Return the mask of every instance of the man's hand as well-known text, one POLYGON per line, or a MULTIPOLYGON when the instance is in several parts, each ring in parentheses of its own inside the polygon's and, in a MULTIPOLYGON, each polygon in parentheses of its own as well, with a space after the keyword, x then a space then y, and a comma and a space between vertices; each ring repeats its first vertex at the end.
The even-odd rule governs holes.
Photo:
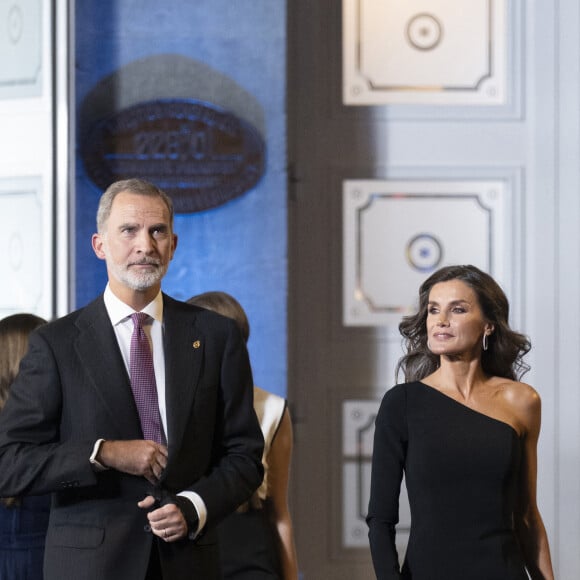
POLYGON ((145 477, 153 485, 157 484, 167 464, 168 449, 163 445, 147 440, 112 441, 106 440, 101 445, 96 459, 105 467, 133 475, 145 477))
MULTIPOLYGON (((181 539, 187 536, 188 532, 188 525, 182 512, 178 506, 174 503, 166 503, 166 504, 148 513, 147 516, 152 533, 167 542, 173 542, 181 539)), ((152 496, 148 496, 138 503, 139 508, 150 509, 155 503, 155 498, 152 496)))

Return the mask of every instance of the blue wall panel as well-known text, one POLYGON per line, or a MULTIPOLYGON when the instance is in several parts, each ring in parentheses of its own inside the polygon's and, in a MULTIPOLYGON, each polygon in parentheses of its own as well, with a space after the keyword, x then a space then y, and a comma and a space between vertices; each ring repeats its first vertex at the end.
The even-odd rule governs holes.
MULTIPOLYGON (((107 99, 120 110, 129 102, 172 96, 208 99, 212 91, 219 105, 237 107, 236 114, 252 121, 262 134, 266 145, 266 172, 254 189, 221 206, 198 213, 177 215, 175 225, 179 240, 177 252, 163 286, 164 291, 181 300, 207 290, 224 290, 237 297, 248 313, 251 329, 249 347, 257 385, 282 395, 286 395, 286 328, 287 256, 285 65, 286 35, 285 2, 278 0, 233 2, 226 0, 167 1, 162 3, 151 0, 85 0, 76 3, 76 88, 77 110, 98 118, 102 113, 97 88, 120 71, 131 71, 137 62, 141 76, 126 74, 115 84, 116 93, 107 99), (152 66, 151 75, 143 75, 143 69, 159 55, 170 55, 193 63, 192 75, 176 74, 152 66), (241 95, 250 95, 252 104, 233 94, 230 87, 238 87, 241 95)), ((101 190, 87 177, 81 157, 77 152, 75 275, 76 307, 84 305, 102 292, 107 279, 104 264, 93 255, 89 239, 95 230, 95 214, 101 190)), ((79 113, 78 126, 84 125, 79 113)))

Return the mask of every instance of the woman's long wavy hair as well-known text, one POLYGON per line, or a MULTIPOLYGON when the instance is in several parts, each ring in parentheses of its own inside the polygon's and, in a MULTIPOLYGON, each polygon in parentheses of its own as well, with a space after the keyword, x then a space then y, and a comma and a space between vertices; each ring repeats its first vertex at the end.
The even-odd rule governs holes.
POLYGON ((454 265, 441 268, 430 276, 419 288, 419 308, 416 314, 404 317, 399 327, 406 353, 399 361, 396 368, 396 381, 402 371, 407 382, 423 379, 439 367, 439 356, 432 353, 428 346, 428 338, 426 324, 430 291, 436 284, 453 280, 460 280, 472 288, 477 297, 485 319, 494 326, 494 331, 488 338, 488 350, 482 350, 481 364, 485 375, 502 377, 518 381, 531 367, 522 360, 531 348, 529 338, 509 328, 509 303, 504 292, 491 276, 472 265, 454 265))

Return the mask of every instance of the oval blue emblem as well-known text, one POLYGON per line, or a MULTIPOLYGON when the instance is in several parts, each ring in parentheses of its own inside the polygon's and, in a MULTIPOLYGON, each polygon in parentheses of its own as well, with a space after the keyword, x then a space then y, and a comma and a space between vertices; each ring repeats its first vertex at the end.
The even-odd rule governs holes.
POLYGON ((163 99, 134 105, 96 123, 81 141, 81 154, 87 173, 99 188, 104 190, 114 181, 135 177, 146 179, 154 183, 171 196, 177 213, 192 213, 219 206, 245 193, 257 184, 265 171, 265 147, 263 139, 256 129, 244 120, 210 103, 195 100, 163 99))

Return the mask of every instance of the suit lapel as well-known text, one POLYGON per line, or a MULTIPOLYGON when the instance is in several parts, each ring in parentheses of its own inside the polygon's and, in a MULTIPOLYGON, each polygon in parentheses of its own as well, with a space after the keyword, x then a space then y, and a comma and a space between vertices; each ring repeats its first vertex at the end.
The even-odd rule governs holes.
POLYGON ((101 297, 86 307, 77 320, 79 334, 76 344, 76 350, 82 366, 86 371, 90 387, 96 390, 104 407, 108 410, 112 421, 116 426, 122 439, 142 438, 138 414, 131 390, 129 378, 119 349, 117 339, 101 297))
POLYGON ((180 309, 174 300, 164 295, 164 344, 165 366, 165 386, 169 443, 170 450, 173 443, 181 441, 184 435, 184 431, 191 413, 198 381, 205 342, 205 338, 196 326, 194 316, 187 315, 180 309))

